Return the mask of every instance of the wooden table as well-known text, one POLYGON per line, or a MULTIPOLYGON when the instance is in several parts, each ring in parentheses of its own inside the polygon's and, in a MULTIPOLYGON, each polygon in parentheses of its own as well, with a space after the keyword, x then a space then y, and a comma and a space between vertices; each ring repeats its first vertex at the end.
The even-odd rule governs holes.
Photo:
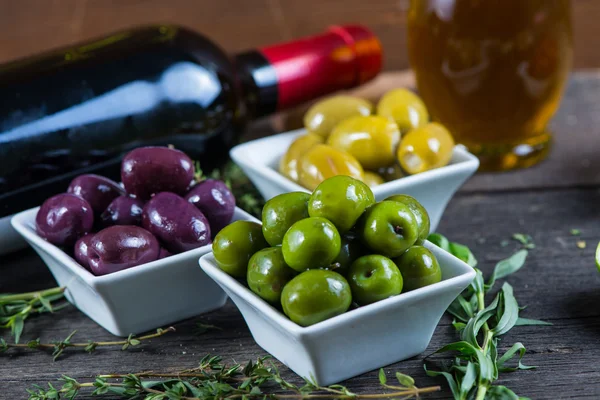
MULTIPOLYGON (((522 317, 541 319, 554 323, 552 327, 515 327, 499 345, 502 351, 518 340, 527 347, 526 364, 539 366, 534 370, 502 375, 500 382, 521 395, 536 399, 563 398, 600 398, 600 275, 594 264, 594 251, 600 237, 600 156, 600 75, 593 72, 581 72, 573 75, 560 110, 552 125, 556 135, 555 147, 548 161, 528 170, 499 174, 480 174, 471 179, 451 201, 438 230, 452 239, 470 246, 480 261, 480 268, 488 274, 497 261, 511 254, 519 246, 515 241, 504 247, 500 244, 515 232, 531 234, 537 247, 531 251, 526 266, 508 280, 513 286, 520 305, 527 305, 522 317), (581 237, 571 236, 570 229, 581 229, 581 237), (578 239, 587 242, 585 250, 576 246, 578 239)), ((101 349, 91 355, 78 351, 68 351, 66 356, 53 363, 49 354, 39 351, 12 351, 0 356, 0 399, 25 399, 25 389, 35 383, 44 384, 65 374, 83 380, 102 373, 126 373, 147 370, 167 371, 195 367, 202 356, 208 353, 221 355, 227 360, 242 362, 266 355, 253 341, 243 319, 234 306, 229 303, 221 310, 174 325, 177 331, 125 352, 117 348, 101 349), (219 326, 223 331, 210 331, 200 336, 194 335, 195 323, 199 320, 219 326)), ((75 329, 80 340, 115 340, 112 336, 71 306, 57 314, 33 317, 25 324, 24 341, 39 337, 44 341, 60 340, 75 329)), ((30 249, 0 259, 0 293, 36 290, 53 286, 55 282, 41 260, 30 249)), ((423 357, 445 344, 458 339, 446 315, 440 323, 426 352, 420 356, 386 367, 386 371, 399 370, 412 375, 420 386, 440 384, 443 390, 427 398, 450 398, 450 393, 444 380, 426 377, 423 368, 423 357)), ((351 389, 360 392, 377 389, 377 374, 372 372, 345 382, 351 389)), ((282 366, 283 376, 298 381, 294 374, 282 366)))

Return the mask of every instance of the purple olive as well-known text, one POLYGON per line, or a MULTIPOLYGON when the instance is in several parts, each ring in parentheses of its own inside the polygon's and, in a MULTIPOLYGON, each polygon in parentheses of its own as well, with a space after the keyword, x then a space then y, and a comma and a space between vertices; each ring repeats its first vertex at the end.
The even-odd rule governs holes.
POLYGON ((198 208, 205 216, 208 219, 211 229, 214 234, 218 233, 221 229, 231 222, 236 205, 235 198, 224 182, 218 180, 208 179, 195 185, 188 193, 185 197, 186 200, 198 208))
POLYGON ((105 177, 92 174, 85 174, 77 177, 72 180, 67 190, 68 193, 78 196, 86 200, 91 206, 95 214, 98 215, 104 211, 113 199, 125 193, 123 188, 113 181, 105 177))
POLYGON ((172 255, 169 251, 161 247, 159 251, 159 254, 158 259, 161 259, 166 258, 172 255))
POLYGON ((157 239, 149 232, 141 227, 133 226, 112 226, 101 230, 92 237, 88 251, 90 269, 95 276, 104 275, 150 262, 157 260, 159 254, 160 246, 157 239))
POLYGON ((89 260, 89 249, 91 244, 91 240, 95 234, 87 234, 76 241, 74 248, 74 257, 80 265, 90 271, 89 260))
POLYGON ((209 223, 202 212, 181 197, 173 193, 165 192, 155 195, 144 207, 142 215, 142 226, 156 236, 164 245, 166 249, 173 253, 179 253, 205 245, 210 243, 211 236, 209 223))
POLYGON ((100 216, 102 224, 105 227, 116 225, 134 225, 141 226, 141 218, 144 202, 139 199, 127 196, 119 196, 112 201, 100 216))
POLYGON ((143 200, 149 199, 153 194, 161 192, 172 192, 177 194, 184 195, 194 176, 194 168, 192 160, 183 152, 165 147, 142 147, 129 152, 124 158, 121 167, 121 178, 127 192, 143 200))
POLYGON ((49 242, 58 246, 73 246, 76 241, 82 236, 92 230, 94 221, 94 217, 92 208, 88 202, 82 198, 71 194, 58 194, 46 200, 40 208, 36 216, 36 230, 38 234, 49 242))

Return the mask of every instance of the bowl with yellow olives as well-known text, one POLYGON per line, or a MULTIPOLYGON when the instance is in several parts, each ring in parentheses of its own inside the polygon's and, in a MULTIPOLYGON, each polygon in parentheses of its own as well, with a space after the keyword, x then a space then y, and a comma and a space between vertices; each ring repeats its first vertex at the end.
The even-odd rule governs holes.
POLYGON ((478 169, 479 161, 462 146, 456 145, 450 132, 442 125, 436 122, 430 122, 426 107, 417 95, 406 89, 393 89, 383 95, 376 105, 367 100, 347 95, 337 95, 321 100, 309 108, 304 117, 305 128, 252 141, 239 145, 232 149, 230 154, 235 163, 241 167, 266 199, 291 191, 310 192, 326 179, 338 175, 346 175, 362 181, 372 188, 376 200, 382 200, 395 193, 406 193, 418 199, 430 213, 432 230, 436 228, 449 200, 458 189, 478 169))
POLYGON ((442 315, 451 302, 468 286, 475 276, 474 270, 462 261, 427 241, 430 223, 427 211, 413 196, 398 194, 377 202, 371 189, 363 181, 339 174, 320 183, 311 194, 301 191, 280 194, 267 201, 262 211, 262 220, 236 221, 222 229, 213 240, 212 252, 200 258, 200 266, 228 295, 240 310, 257 344, 301 376, 328 385, 416 355, 425 350, 442 315))

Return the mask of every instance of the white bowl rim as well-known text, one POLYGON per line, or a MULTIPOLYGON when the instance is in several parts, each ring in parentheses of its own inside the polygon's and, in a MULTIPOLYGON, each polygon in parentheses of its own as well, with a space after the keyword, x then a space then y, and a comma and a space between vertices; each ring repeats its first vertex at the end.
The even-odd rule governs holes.
MULTIPOLYGON (((478 158, 461 145, 454 145, 451 163, 445 166, 427 171, 417 174, 405 176, 371 188, 375 196, 392 188, 396 189, 411 185, 422 181, 442 179, 447 176, 462 173, 470 173, 477 170, 480 163, 478 158)), ((250 163, 247 159, 245 151, 251 146, 257 146, 261 145, 265 146, 270 142, 283 138, 299 136, 306 133, 306 129, 302 128, 246 142, 233 147, 229 152, 230 156, 237 165, 243 164, 244 168, 247 168, 268 178, 281 186, 288 188, 291 191, 310 191, 283 175, 278 171, 263 163, 250 163)), ((282 155, 286 151, 282 149, 282 155)))
POLYGON ((459 275, 422 288, 417 289, 370 304, 352 310, 310 326, 303 327, 290 320, 281 312, 269 304, 238 281, 223 271, 217 266, 212 252, 203 255, 199 261, 200 266, 209 276, 214 277, 225 286, 276 324, 298 337, 305 336, 312 336, 326 331, 339 324, 360 321, 362 316, 378 311, 382 312, 400 306, 405 303, 431 296, 440 291, 459 283, 463 284, 467 281, 465 288, 474 279, 476 274, 474 269, 458 258, 431 243, 426 241, 426 247, 434 252, 438 258, 441 254, 445 262, 451 262, 463 270, 459 275))
MULTIPOLYGON (((170 267, 174 263, 195 258, 212 251, 212 243, 190 250, 161 259, 104 275, 96 276, 78 263, 78 262, 59 247, 45 240, 37 234, 30 224, 35 219, 39 206, 18 213, 13 216, 11 220, 11 224, 17 232, 27 240, 38 246, 66 267, 68 268, 71 273, 76 275, 82 279, 91 286, 98 284, 102 284, 131 279, 141 273, 170 267)), ((255 220, 253 216, 236 206, 232 220, 241 219, 250 219, 255 220)))

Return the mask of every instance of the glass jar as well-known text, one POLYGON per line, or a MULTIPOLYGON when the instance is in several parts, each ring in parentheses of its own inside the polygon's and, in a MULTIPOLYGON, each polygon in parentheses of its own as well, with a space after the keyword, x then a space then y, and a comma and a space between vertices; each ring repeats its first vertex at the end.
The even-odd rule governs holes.
POLYGON ((571 0, 412 0, 408 16, 408 51, 411 65, 415 72, 418 89, 433 118, 446 126, 453 134, 457 142, 465 145, 481 159, 481 170, 505 170, 529 166, 541 161, 548 153, 551 136, 547 129, 548 122, 558 107, 566 82, 572 58, 571 0))

